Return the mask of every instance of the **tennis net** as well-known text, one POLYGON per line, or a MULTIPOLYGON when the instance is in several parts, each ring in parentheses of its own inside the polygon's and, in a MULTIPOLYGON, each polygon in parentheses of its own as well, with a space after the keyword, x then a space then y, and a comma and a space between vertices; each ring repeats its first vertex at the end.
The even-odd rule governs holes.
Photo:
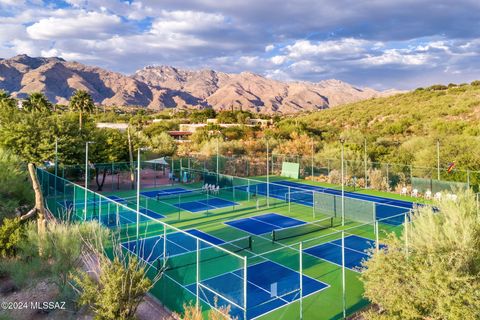
POLYGON ((277 241, 281 240, 300 236, 319 231, 333 227, 333 217, 330 217, 322 219, 316 221, 296 226, 273 230, 271 235, 272 237, 272 241, 277 241))

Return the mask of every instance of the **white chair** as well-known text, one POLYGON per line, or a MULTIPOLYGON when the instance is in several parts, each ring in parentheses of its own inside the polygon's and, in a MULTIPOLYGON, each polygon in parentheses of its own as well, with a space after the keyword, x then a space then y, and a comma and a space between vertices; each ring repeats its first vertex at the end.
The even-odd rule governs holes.
POLYGON ((404 186, 401 190, 401 191, 400 195, 405 196, 407 195, 407 188, 405 187, 404 186))
POLYGON ((202 186, 202 192, 207 192, 208 190, 208 186, 209 185, 205 184, 203 185, 202 186))
POLYGON ((214 192, 217 196, 219 194, 220 188, 218 185, 215 187, 215 190, 214 192))
POLYGON ((432 195, 432 194, 431 190, 428 189, 425 193, 425 198, 427 199, 431 199, 432 195))
POLYGON ((456 194, 452 194, 452 201, 457 202, 458 196, 456 194))
POLYGON ((411 193, 411 196, 416 197, 418 197, 418 189, 413 189, 411 193))
POLYGON ((209 184, 208 187, 208 191, 212 193, 213 193, 214 189, 215 191, 215 186, 213 184, 209 184))
POLYGON ((442 193, 440 192, 436 192, 434 196, 434 199, 437 200, 441 200, 442 196, 442 193))

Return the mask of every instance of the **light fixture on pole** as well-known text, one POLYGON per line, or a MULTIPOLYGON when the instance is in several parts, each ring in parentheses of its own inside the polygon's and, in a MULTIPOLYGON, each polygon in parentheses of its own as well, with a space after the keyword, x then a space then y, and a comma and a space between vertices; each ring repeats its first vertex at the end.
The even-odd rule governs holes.
POLYGON ((344 146, 345 140, 344 138, 340 138, 341 148, 341 185, 342 205, 342 226, 346 225, 345 224, 345 199, 344 180, 344 146))
POLYGON ((86 142, 85 153, 85 171, 84 200, 84 221, 86 220, 88 204, 88 181, 89 165, 88 156, 89 148, 89 144, 93 144, 95 142, 89 141, 86 142))

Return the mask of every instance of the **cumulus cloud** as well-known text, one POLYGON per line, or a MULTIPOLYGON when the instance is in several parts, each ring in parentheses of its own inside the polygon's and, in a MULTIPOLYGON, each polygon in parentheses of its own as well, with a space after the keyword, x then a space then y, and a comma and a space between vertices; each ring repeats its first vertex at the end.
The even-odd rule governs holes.
POLYGON ((449 0, 393 0, 380 3, 376 1, 359 3, 353 6, 349 0, 297 0, 280 2, 275 0, 226 0, 222 1, 200 0, 135 0, 131 1, 109 0, 66 0, 45 4, 40 0, 20 1, 0 0, 0 55, 6 56, 21 53, 46 56, 61 56, 66 59, 95 64, 121 72, 130 73, 147 64, 165 64, 189 68, 212 68, 227 72, 253 71, 275 79, 317 81, 328 78, 336 78, 359 85, 372 85, 380 89, 394 87, 405 89, 441 82, 468 81, 478 76, 480 61, 480 1, 460 0, 452 7, 449 0))
POLYGON ((30 26, 26 30, 32 39, 51 40, 66 38, 78 38, 82 39, 95 38, 104 38, 108 36, 122 28, 121 19, 120 17, 99 12, 81 12, 72 15, 66 11, 64 17, 53 17, 42 19, 30 26))

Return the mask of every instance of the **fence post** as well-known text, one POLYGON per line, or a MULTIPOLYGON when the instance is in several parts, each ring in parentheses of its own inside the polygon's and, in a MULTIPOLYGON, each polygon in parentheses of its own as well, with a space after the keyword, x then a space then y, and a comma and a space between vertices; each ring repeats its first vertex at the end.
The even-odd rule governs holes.
POLYGON ((344 320, 346 317, 346 285, 345 281, 346 277, 345 270, 345 231, 342 231, 342 242, 341 240, 342 248, 342 256, 342 299, 343 315, 344 320))
POLYGON ((299 315, 301 320, 303 319, 303 263, 302 259, 303 255, 302 256, 303 248, 303 244, 301 241, 299 244, 299 260, 300 286, 300 296, 299 300, 300 304, 300 313, 299 315))
POLYGON ((247 271, 248 265, 247 260, 247 256, 245 256, 244 259, 244 269, 243 290, 244 308, 244 319, 246 320, 247 318, 247 312, 248 308, 247 301, 247 280, 247 271))
MULTIPOLYGON (((199 255, 200 251, 199 244, 199 238, 197 238, 196 241, 196 308, 199 309, 199 290, 200 266, 200 259, 199 255)), ((164 241, 165 243, 165 238, 164 241)))

